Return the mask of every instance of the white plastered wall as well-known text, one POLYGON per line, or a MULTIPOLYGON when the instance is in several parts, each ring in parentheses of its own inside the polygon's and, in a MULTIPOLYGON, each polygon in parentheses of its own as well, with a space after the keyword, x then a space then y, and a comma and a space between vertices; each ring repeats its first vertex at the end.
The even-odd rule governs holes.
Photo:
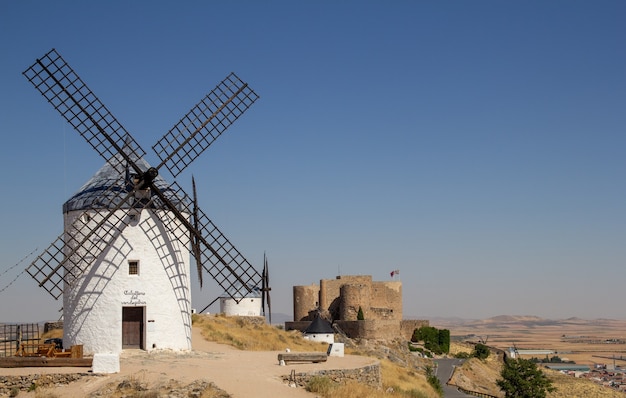
MULTIPOLYGON (((161 210, 143 210, 123 231, 116 239, 114 245, 102 253, 91 267, 69 286, 65 287, 63 298, 64 310, 64 347, 81 344, 85 355, 97 353, 120 353, 122 349, 122 307, 144 307, 143 334, 144 349, 149 350, 156 349, 191 350, 191 300, 189 274, 190 259, 188 245, 189 240, 184 228, 179 228, 180 224, 171 213, 161 210), (129 275, 128 261, 139 261, 139 275, 129 275)), ((82 212, 74 211, 64 215, 65 229, 67 234, 69 226, 82 212)), ((98 220, 99 213, 92 211, 88 227, 93 227, 98 220)), ((123 214, 128 210, 117 210, 123 214)))
POLYGON ((238 304, 234 299, 229 297, 225 298, 223 296, 220 300, 220 312, 226 315, 231 316, 261 316, 261 298, 245 298, 241 299, 238 304))

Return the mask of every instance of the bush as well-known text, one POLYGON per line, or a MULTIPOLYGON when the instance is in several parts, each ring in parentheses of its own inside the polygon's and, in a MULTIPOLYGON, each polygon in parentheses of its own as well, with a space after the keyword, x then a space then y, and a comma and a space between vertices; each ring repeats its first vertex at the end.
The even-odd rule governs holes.
POLYGON ((450 343, 450 331, 447 329, 442 329, 440 330, 434 327, 427 326, 423 326, 414 330, 411 340, 413 342, 423 341, 425 349, 429 350, 438 355, 445 353, 449 353, 450 343))
POLYGON ((475 357, 479 359, 484 359, 488 358, 490 354, 490 350, 489 349, 486 345, 479 343, 475 345, 475 347, 472 356, 475 357))

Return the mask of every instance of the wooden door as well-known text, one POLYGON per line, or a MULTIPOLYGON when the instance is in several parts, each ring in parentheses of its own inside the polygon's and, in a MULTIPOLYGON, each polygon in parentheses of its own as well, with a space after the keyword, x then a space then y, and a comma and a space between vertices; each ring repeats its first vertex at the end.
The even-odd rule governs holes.
POLYGON ((123 307, 122 322, 122 348, 135 348, 144 349, 143 337, 144 323, 144 307, 123 307))

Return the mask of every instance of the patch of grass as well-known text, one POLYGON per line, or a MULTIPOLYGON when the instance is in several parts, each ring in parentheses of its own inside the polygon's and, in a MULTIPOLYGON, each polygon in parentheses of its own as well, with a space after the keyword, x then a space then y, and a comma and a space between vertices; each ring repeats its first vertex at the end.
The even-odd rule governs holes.
POLYGON ((318 393, 325 397, 330 397, 332 393, 337 387, 336 383, 329 378, 325 376, 313 376, 306 386, 306 390, 310 392, 318 393))

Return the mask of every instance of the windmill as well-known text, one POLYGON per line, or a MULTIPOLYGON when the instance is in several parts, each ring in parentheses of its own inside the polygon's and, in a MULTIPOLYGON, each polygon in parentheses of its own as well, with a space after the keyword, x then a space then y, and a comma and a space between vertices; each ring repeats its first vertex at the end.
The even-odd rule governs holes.
POLYGON ((258 99, 258 95, 234 73, 230 74, 151 147, 161 162, 154 168, 144 159, 146 153, 57 52, 54 48, 22 73, 107 163, 64 206, 64 231, 26 270, 56 300, 62 295, 64 304, 64 337, 66 345, 83 344, 86 353, 119 352, 123 347, 190 349, 191 338, 189 264, 190 253, 194 256, 200 287, 203 282, 202 276, 205 271, 226 291, 240 297, 259 288, 264 279, 197 206, 194 181, 194 199, 190 198, 176 182, 169 184, 160 175, 161 169, 166 168, 174 178, 182 172, 258 99))
POLYGON ((264 253, 263 265, 262 278, 262 287, 261 291, 262 297, 262 310, 264 316, 268 316, 270 325, 272 323, 271 318, 271 305, 270 294, 271 288, 269 284, 269 270, 267 258, 266 254, 264 253), (266 304, 268 310, 266 315, 266 304))

